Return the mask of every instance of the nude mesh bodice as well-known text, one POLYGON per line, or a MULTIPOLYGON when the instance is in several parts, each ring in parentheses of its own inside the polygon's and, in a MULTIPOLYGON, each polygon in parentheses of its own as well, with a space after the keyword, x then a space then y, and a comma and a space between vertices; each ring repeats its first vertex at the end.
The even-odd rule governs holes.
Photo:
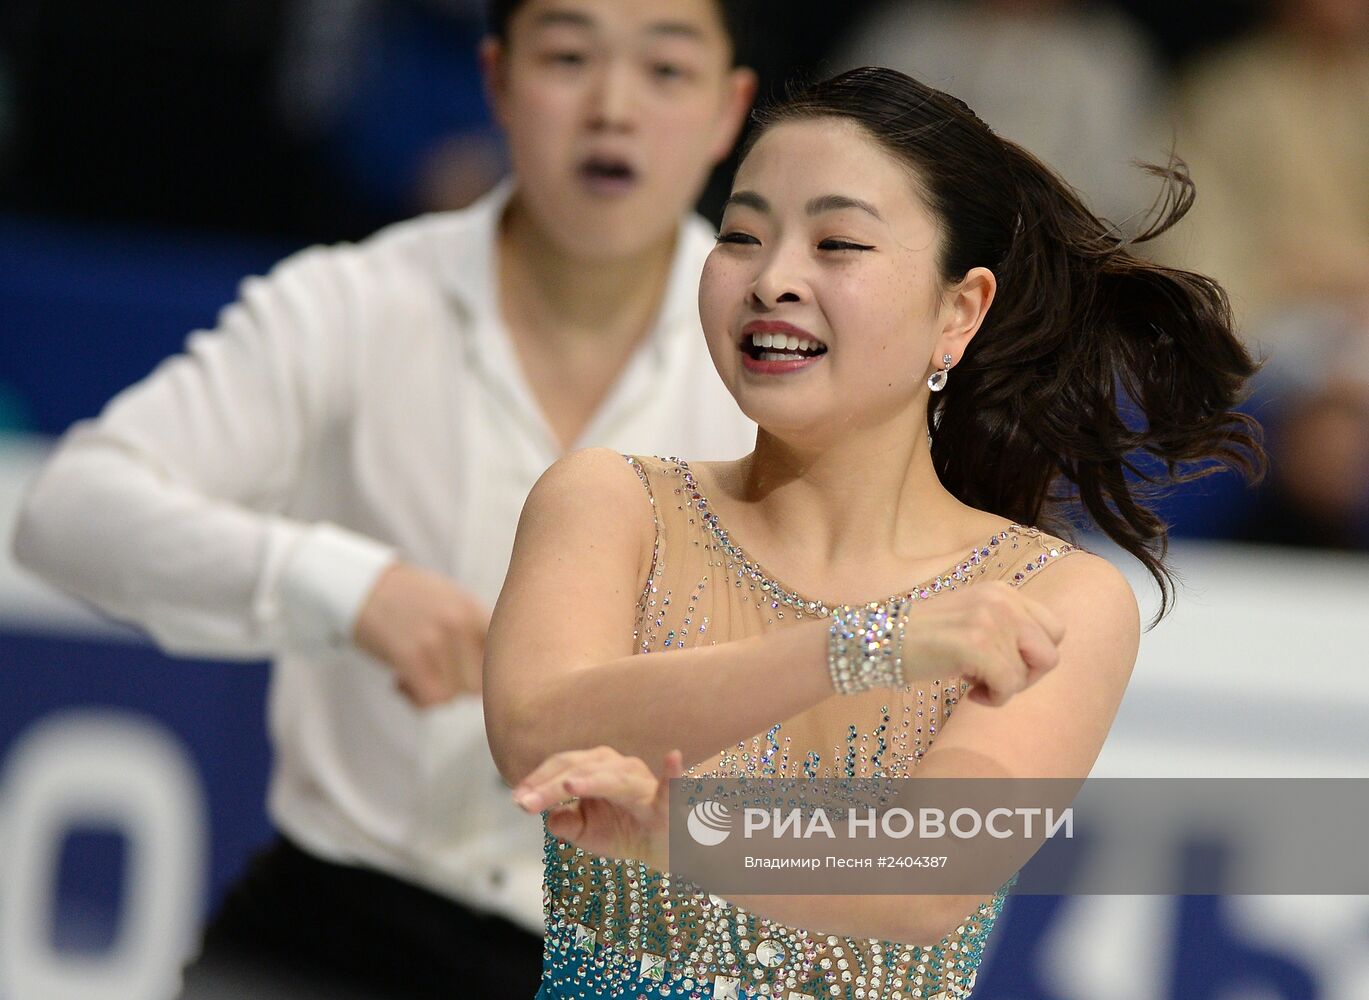
MULTIPOLYGON (((984 900, 953 933, 937 942, 903 943, 841 937, 778 924, 681 885, 642 864, 593 857, 547 834, 544 899, 548 921, 544 984, 552 996, 640 996, 643 983, 656 986, 652 995, 724 999, 743 996, 845 1000, 908 1000, 968 996, 987 936, 1002 905, 1004 890, 984 900)), ((829 616, 830 610, 818 597, 790 592, 751 561, 710 508, 687 463, 675 459, 629 458, 653 502, 657 533, 651 571, 640 598, 635 635, 635 652, 651 655, 746 637, 829 616)), ((832 698, 687 768, 687 776, 908 777, 930 748, 968 685, 950 675, 929 684, 832 698)), ((956 564, 908 592, 915 602, 993 578, 1018 585, 1076 547, 1038 529, 1013 524, 988 537, 956 564)))

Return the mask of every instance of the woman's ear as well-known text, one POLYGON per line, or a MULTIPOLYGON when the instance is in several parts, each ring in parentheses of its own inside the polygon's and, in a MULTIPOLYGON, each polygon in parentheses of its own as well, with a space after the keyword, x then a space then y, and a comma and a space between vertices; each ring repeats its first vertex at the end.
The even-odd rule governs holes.
POLYGON ((996 279, 992 271, 984 267, 971 268, 959 283, 951 289, 944 310, 945 319, 936 351, 936 358, 947 352, 957 359, 962 357, 969 343, 982 324, 996 293, 996 279))

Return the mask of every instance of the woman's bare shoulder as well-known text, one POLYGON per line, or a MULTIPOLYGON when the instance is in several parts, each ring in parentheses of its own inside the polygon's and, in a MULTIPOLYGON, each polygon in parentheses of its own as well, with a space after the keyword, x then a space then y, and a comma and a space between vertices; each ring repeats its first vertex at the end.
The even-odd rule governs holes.
POLYGON ((1097 621, 1110 621, 1118 630, 1129 631, 1139 629, 1139 605, 1133 588, 1121 570, 1106 558, 1052 535, 1042 532, 1034 536, 1022 552, 1020 562, 1005 579, 1010 585, 1023 589, 1027 595, 1069 616, 1085 615, 1097 621))
POLYGON ((652 525, 651 500, 644 464, 650 461, 636 456, 628 456, 607 448, 589 448, 568 453, 545 470, 530 492, 524 508, 524 518, 548 519, 555 522, 586 519, 592 523, 625 525, 644 518, 647 530, 652 525))

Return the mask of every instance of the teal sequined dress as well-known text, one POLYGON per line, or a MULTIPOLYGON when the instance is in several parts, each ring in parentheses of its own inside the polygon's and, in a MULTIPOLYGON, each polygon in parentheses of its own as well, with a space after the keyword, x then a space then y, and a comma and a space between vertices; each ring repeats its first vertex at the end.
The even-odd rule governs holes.
MULTIPOLYGON (((942 1000, 969 996, 985 943, 1003 904, 1004 890, 986 899, 941 941, 917 944, 839 937, 786 926, 734 907, 723 899, 675 886, 669 875, 640 864, 596 857, 546 834, 544 898, 546 925, 542 984, 536 1000, 685 997, 691 1000, 942 1000)), ((651 573, 640 598, 636 632, 637 653, 655 653, 744 638, 829 614, 824 604, 786 590, 749 559, 713 514, 687 463, 673 459, 631 458, 632 463, 653 501, 657 534, 651 573)), ((832 699, 687 769, 687 776, 907 777, 930 747, 965 689, 962 681, 950 676, 923 689, 877 690, 832 699)), ((961 562, 908 592, 916 601, 992 578, 1019 584, 1075 547, 1035 528, 1011 524, 968 553, 961 562)))

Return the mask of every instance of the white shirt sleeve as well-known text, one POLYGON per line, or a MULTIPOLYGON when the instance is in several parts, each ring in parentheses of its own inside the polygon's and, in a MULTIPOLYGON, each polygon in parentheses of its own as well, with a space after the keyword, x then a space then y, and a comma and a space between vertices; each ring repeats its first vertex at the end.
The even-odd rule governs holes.
POLYGON ((365 313, 347 250, 312 249, 279 264, 269 277, 245 280, 239 300, 222 312, 217 330, 193 333, 184 353, 166 360, 148 377, 116 396, 97 419, 73 426, 25 496, 13 543, 17 561, 55 585, 89 601, 108 614, 141 625, 169 652, 256 658, 287 649, 306 651, 347 643, 355 616, 380 571, 395 558, 391 547, 328 523, 305 523, 282 514, 311 455, 351 415, 358 357, 355 318, 365 313))

